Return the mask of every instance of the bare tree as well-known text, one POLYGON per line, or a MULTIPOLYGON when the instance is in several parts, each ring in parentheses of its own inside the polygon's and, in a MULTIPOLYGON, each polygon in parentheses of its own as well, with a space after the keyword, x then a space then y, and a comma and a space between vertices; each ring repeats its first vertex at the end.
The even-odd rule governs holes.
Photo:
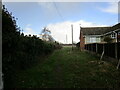
POLYGON ((53 37, 49 34, 51 34, 51 31, 46 27, 44 27, 40 35, 42 40, 47 41, 55 42, 53 41, 55 41, 53 37))

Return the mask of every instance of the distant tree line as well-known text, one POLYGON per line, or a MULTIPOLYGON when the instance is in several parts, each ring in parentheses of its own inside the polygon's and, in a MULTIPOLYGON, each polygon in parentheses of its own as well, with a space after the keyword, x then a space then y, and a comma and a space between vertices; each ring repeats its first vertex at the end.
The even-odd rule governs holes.
POLYGON ((16 25, 16 21, 15 17, 12 16, 12 13, 9 13, 7 9, 6 9, 4 5, 3 4, 2 11, 2 63, 3 69, 4 87, 11 87, 12 81, 12 77, 14 77, 14 73, 15 73, 20 70, 23 70, 29 68, 34 65, 38 62, 42 61, 43 60, 39 58, 46 55, 47 55, 51 53, 58 47, 60 48, 61 46, 60 47, 59 43, 55 43, 47 42, 43 41, 36 36, 35 35, 31 36, 32 35, 26 36, 22 33, 19 32, 21 31, 20 28, 16 25))

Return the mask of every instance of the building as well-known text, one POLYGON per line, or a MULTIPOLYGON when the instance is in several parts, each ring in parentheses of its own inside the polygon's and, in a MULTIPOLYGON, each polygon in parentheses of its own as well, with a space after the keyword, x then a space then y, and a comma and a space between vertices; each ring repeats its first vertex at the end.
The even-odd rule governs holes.
POLYGON ((117 24, 111 27, 81 27, 80 34, 80 48, 83 49, 84 49, 85 44, 94 43, 104 43, 104 39, 106 36, 112 38, 113 40, 113 42, 120 42, 120 23, 117 24))

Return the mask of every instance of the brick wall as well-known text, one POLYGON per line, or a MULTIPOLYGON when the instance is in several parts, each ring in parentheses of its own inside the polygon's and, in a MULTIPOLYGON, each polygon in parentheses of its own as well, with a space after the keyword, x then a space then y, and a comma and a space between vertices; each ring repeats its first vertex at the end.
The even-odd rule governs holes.
POLYGON ((85 39, 82 32, 80 32, 80 49, 83 50, 84 50, 85 44, 85 39))

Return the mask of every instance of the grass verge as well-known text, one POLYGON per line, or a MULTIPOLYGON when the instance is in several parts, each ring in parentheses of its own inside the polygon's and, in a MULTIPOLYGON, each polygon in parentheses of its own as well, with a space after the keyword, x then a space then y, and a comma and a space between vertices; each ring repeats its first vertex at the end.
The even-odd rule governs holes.
POLYGON ((75 48, 72 52, 70 47, 65 47, 60 50, 57 50, 51 55, 43 62, 39 64, 39 63, 34 67, 31 68, 20 72, 15 74, 13 85, 12 87, 19 88, 120 88, 120 72, 116 70, 116 68, 112 63, 104 61, 100 61, 99 58, 86 52, 81 52, 75 48))

